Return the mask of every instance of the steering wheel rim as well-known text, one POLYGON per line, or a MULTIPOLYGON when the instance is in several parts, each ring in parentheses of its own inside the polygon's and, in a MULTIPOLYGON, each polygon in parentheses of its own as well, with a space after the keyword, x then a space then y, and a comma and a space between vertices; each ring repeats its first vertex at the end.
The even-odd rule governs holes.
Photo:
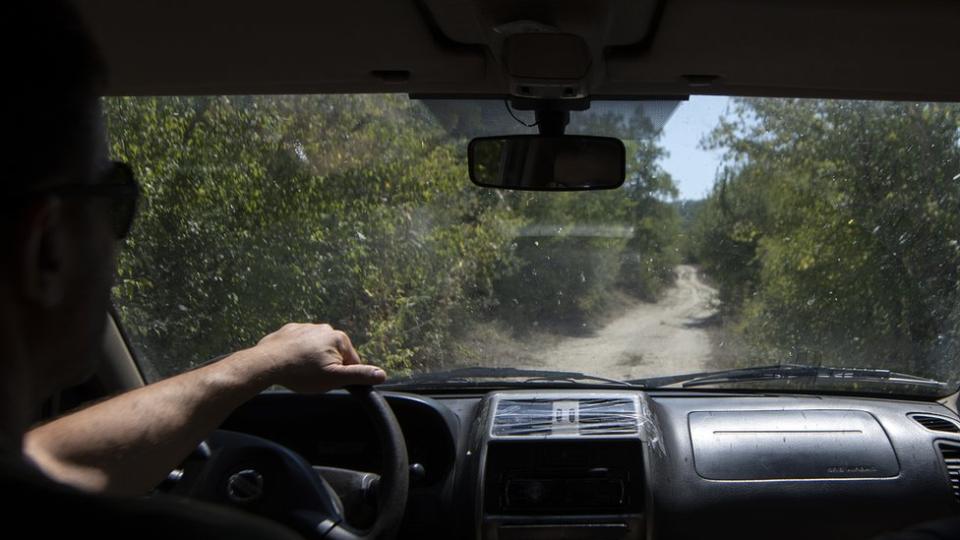
POLYGON ((357 529, 343 519, 343 507, 337 494, 303 457, 277 443, 248 434, 219 430, 206 439, 209 453, 197 473, 183 478, 180 488, 173 491, 187 496, 248 511, 288 525, 308 537, 335 540, 385 540, 393 537, 403 520, 409 485, 409 468, 405 440, 392 409, 380 393, 368 386, 355 386, 346 388, 370 420, 377 434, 381 450, 382 468, 378 489, 376 517, 368 529, 357 529), (231 490, 238 482, 241 488, 255 488, 260 498, 239 502, 231 490))
POLYGON ((358 402, 373 424, 379 439, 383 463, 377 499, 377 516, 370 528, 364 531, 359 531, 342 522, 333 528, 325 537, 334 540, 367 540, 391 538, 399 528, 404 514, 409 487, 409 463, 404 436, 392 410, 382 395, 370 386, 352 386, 345 388, 358 402))

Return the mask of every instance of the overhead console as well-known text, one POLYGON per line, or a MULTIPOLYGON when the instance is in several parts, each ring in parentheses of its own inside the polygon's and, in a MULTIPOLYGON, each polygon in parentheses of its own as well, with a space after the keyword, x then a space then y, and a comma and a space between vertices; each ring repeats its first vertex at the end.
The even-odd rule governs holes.
POLYGON ((575 538, 642 538, 644 527, 644 449, 647 441, 659 440, 643 396, 637 393, 595 392, 534 393, 526 392, 502 392, 488 395, 477 428, 477 446, 480 453, 479 518, 483 538, 498 539, 575 538))

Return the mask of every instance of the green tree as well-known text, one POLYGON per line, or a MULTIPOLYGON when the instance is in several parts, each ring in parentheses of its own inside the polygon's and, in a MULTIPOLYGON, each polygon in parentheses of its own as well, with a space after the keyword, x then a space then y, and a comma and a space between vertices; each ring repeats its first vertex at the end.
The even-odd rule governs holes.
POLYGON ((662 288, 673 281, 673 269, 679 260, 675 243, 678 227, 677 211, 665 200, 677 196, 671 177, 656 164, 665 153, 658 143, 659 133, 640 110, 633 114, 593 114, 579 120, 580 130, 591 133, 619 133, 627 139, 626 179, 623 187, 617 190, 567 193, 509 193, 504 198, 511 210, 522 219, 523 226, 512 244, 512 267, 503 270, 496 288, 503 312, 522 328, 524 323, 561 322, 581 327, 592 323, 595 316, 605 309, 613 291, 622 289, 646 300, 654 300, 662 288))
POLYGON ((326 321, 349 332, 362 355, 394 371, 443 368, 456 356, 458 333, 493 313, 513 313, 516 317, 581 318, 598 312, 618 283, 650 298, 668 280, 675 253, 667 229, 676 219, 665 199, 675 194, 669 177, 657 168, 657 133, 639 117, 625 120, 636 131, 626 190, 580 194, 507 193, 477 188, 466 181, 466 141, 441 130, 425 106, 404 96, 112 97, 103 101, 113 155, 132 164, 143 186, 144 202, 134 230, 121 256, 116 301, 122 320, 143 355, 162 377, 248 345, 289 320, 326 321), (621 227, 625 234, 583 235, 592 227, 621 227), (562 230, 539 240, 530 232, 545 224, 562 230))
POLYGON ((277 97, 124 98, 106 100, 105 107, 113 154, 134 164, 144 188, 145 200, 135 231, 121 257, 116 295, 123 320, 140 345, 140 351, 166 375, 246 345, 288 320, 324 320, 350 331, 365 352, 394 370, 414 367, 414 360, 436 362, 443 358, 450 321, 458 311, 474 308, 465 298, 481 298, 490 291, 491 271, 506 246, 506 231, 491 216, 498 211, 490 196, 465 184, 460 147, 431 125, 422 110, 402 97, 344 96, 277 97))
POLYGON ((960 226, 960 182, 960 109, 956 105, 846 101, 739 99, 733 120, 720 124, 708 144, 727 149, 727 165, 696 224, 697 251, 706 271, 719 283, 726 313, 736 320, 734 327, 753 346, 756 356, 783 358, 800 353, 809 359, 845 365, 894 366, 907 371, 949 378, 950 358, 943 355, 959 337, 956 319, 960 226))

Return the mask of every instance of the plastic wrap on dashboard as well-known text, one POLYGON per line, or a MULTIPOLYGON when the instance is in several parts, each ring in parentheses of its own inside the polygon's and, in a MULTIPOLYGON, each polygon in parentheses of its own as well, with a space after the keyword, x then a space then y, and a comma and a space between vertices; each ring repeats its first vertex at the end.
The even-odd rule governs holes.
POLYGON ((637 436, 657 452, 662 452, 661 434, 645 396, 638 394, 560 394, 529 396, 502 396, 496 403, 490 435, 497 438, 551 438, 637 436))
POLYGON ((660 455, 661 457, 665 455, 663 443, 663 438, 659 423, 652 409, 649 404, 649 400, 646 394, 640 394, 638 398, 641 433, 641 438, 647 445, 650 449, 660 455))

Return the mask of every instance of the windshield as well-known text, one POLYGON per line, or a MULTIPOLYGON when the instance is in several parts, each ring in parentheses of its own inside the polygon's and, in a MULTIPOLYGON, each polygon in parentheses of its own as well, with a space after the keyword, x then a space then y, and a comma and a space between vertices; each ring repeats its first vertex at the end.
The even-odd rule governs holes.
MULTIPOLYGON (((122 252, 114 295, 119 316, 148 380, 169 376, 246 346, 288 322, 327 322, 347 332, 367 362, 384 366, 395 380, 473 366, 478 377, 509 368, 582 373, 617 381, 774 364, 883 369, 958 384, 960 330, 960 106, 947 104, 785 99, 693 98, 686 102, 611 102, 571 116, 571 133, 620 136, 627 146, 627 181, 621 189, 601 192, 539 193, 486 190, 469 183, 465 150, 470 136, 534 132, 531 112, 510 110, 504 101, 420 101, 397 95, 314 95, 308 96, 106 98, 104 104, 113 157, 131 163, 143 188, 144 200, 135 227, 122 252)), ((862 388, 854 377, 829 381, 852 393, 862 388)))

